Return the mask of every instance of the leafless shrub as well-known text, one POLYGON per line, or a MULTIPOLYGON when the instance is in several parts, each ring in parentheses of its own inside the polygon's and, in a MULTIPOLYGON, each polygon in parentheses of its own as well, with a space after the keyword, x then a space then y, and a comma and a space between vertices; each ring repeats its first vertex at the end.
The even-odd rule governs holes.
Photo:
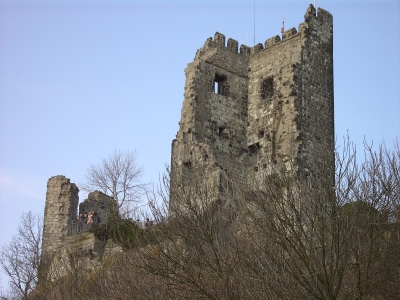
POLYGON ((394 299, 400 296, 394 284, 399 284, 399 275, 400 244, 398 239, 399 231, 398 218, 394 223, 387 217, 396 213, 396 207, 399 207, 399 194, 394 187, 399 185, 398 177, 400 158, 397 143, 393 152, 386 149, 382 144, 376 153, 370 147, 366 147, 364 163, 358 164, 355 150, 348 141, 342 152, 336 154, 335 166, 328 157, 321 157, 321 153, 313 153, 313 167, 309 178, 294 177, 291 173, 279 172, 271 178, 266 178, 261 192, 247 191, 245 215, 248 221, 246 234, 250 237, 254 255, 260 262, 260 268, 254 268, 254 276, 260 275, 261 270, 267 270, 272 266, 279 274, 274 282, 269 281, 269 287, 281 298, 297 300, 299 296, 312 299, 356 299, 373 298, 383 294, 385 299, 394 299), (295 294, 282 288, 279 282, 293 282, 297 288, 295 294))
POLYGON ((89 273, 80 268, 56 284, 51 286, 37 299, 131 299, 141 299, 399 299, 400 270, 399 185, 400 154, 398 142, 392 151, 381 145, 377 151, 366 145, 366 155, 363 162, 357 162, 356 152, 351 143, 346 143, 341 152, 337 151, 335 163, 332 154, 315 153, 308 174, 297 174, 295 167, 287 168, 273 164, 274 172, 265 175, 257 184, 249 187, 229 179, 230 193, 222 194, 200 173, 181 184, 176 184, 173 192, 174 206, 171 212, 170 199, 170 177, 168 173, 163 177, 160 189, 150 196, 150 204, 155 222, 150 239, 104 261, 102 266, 89 273))
POLYGON ((24 213, 21 218, 21 222, 19 226, 17 235, 13 237, 10 243, 2 248, 1 253, 0 264, 4 272, 9 279, 9 293, 11 297, 27 299, 30 292, 34 289, 38 282, 38 273, 40 265, 40 259, 42 238, 43 222, 42 216, 34 215, 29 211, 28 213, 24 213))

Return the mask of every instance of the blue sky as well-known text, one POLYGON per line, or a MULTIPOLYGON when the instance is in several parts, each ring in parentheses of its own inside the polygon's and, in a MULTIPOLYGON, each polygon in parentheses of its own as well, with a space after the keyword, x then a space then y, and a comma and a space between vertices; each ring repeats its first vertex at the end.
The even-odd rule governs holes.
MULTIPOLYGON (((114 150, 137 149, 139 164, 145 168, 144 181, 158 182, 159 175, 170 161, 171 142, 178 129, 185 82, 184 69, 207 39, 217 31, 244 44, 253 46, 254 1, 230 1, 224 0, 202 1, 34 1, 0 1, 0 245, 7 243, 15 232, 21 213, 31 210, 35 213, 43 213, 47 179, 55 175, 64 175, 76 183, 80 183, 89 164, 98 162, 114 150)), ((377 144, 384 139, 390 147, 400 131, 400 37, 400 1, 349 1, 320 0, 316 4, 332 13, 334 22, 335 130, 339 141, 348 132, 360 149, 364 138, 377 144)), ((256 0, 256 44, 280 33, 281 21, 285 17, 285 28, 296 27, 302 22, 308 5, 314 1, 264 1, 256 0)))

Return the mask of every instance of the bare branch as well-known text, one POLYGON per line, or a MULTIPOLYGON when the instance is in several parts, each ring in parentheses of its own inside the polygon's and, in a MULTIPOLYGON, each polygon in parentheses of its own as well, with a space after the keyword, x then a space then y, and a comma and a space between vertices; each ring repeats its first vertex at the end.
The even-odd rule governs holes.
POLYGON ((0 264, 4 273, 9 277, 10 293, 19 298, 27 299, 29 293, 34 289, 38 282, 38 273, 40 265, 40 259, 42 238, 43 222, 43 218, 38 215, 34 215, 29 211, 28 213, 24 213, 21 218, 21 222, 18 228, 18 234, 12 238, 11 242, 2 248, 1 253, 0 264))
POLYGON ((96 165, 90 165, 85 176, 85 182, 80 185, 80 189, 89 193, 95 190, 99 190, 112 197, 118 202, 118 209, 121 213, 124 206, 124 211, 128 209, 130 205, 140 202, 148 189, 149 184, 140 182, 144 172, 142 167, 138 166, 137 161, 137 156, 136 151, 130 151, 124 152, 116 150, 106 158, 102 158, 100 163, 96 165))

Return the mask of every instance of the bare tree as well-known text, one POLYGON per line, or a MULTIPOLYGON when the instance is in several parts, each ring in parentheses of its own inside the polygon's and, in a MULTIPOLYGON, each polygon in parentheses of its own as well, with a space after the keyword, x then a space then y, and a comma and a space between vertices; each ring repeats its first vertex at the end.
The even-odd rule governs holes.
MULTIPOLYGON (((158 244, 140 249, 141 267, 172 287, 170 291, 171 298, 229 299, 397 299, 400 295, 398 291, 400 265, 399 220, 399 188, 400 153, 398 144, 390 151, 383 144, 376 152, 366 145, 364 163, 358 163, 355 148, 348 142, 341 153, 337 152, 335 163, 332 153, 314 153, 310 160, 311 168, 308 176, 288 171, 296 169, 273 164, 270 169, 258 183, 247 187, 239 182, 231 182, 232 192, 225 203, 218 198, 204 176, 192 177, 184 184, 175 187, 173 197, 177 208, 167 222, 162 222, 166 217, 166 207, 155 209, 154 215, 161 221, 155 228, 160 232, 158 244)), ((166 177, 164 186, 168 191, 161 195, 167 206, 169 195, 169 181, 166 177)))
POLYGON ((24 213, 21 218, 21 222, 18 228, 18 234, 12 238, 11 242, 2 248, 1 253, 0 264, 4 273, 9 277, 9 293, 17 298, 27 299, 29 293, 34 289, 38 282, 38 273, 40 265, 40 259, 42 239, 43 219, 40 215, 33 215, 30 210, 28 213, 24 213))
POLYGON ((96 165, 91 164, 85 175, 85 181, 80 185, 80 189, 89 193, 95 190, 99 190, 112 197, 118 204, 118 211, 123 214, 129 212, 129 206, 140 201, 142 197, 146 192, 148 185, 140 181, 144 172, 142 167, 138 166, 137 161, 137 156, 136 151, 129 151, 125 152, 117 150, 106 158, 102 158, 100 163, 96 165))
POLYGON ((249 266, 253 262, 247 257, 257 257, 259 265, 253 269, 252 276, 256 278, 268 278, 268 284, 280 298, 291 299, 305 298, 310 299, 382 299, 397 299, 400 295, 398 291, 400 251, 398 217, 388 218, 397 213, 396 208, 400 205, 398 189, 399 182, 400 152, 397 143, 394 151, 389 151, 382 144, 376 152, 366 145, 365 162, 358 164, 355 149, 348 142, 341 153, 337 153, 335 165, 320 154, 313 155, 313 170, 308 178, 294 177, 284 170, 278 171, 273 175, 265 176, 259 192, 247 191, 244 195, 247 208, 245 212, 247 229, 246 233, 250 238, 250 254, 245 257, 249 266), (297 287, 290 290, 282 289, 278 282, 286 282, 288 286, 297 287), (271 267, 276 270, 278 277, 271 276, 271 267))
POLYGON ((310 172, 306 178, 277 164, 271 165, 274 169, 250 187, 233 180, 229 184, 229 193, 221 195, 220 190, 207 180, 204 173, 194 173, 184 182, 174 187, 173 195, 175 205, 172 215, 169 203, 171 193, 169 189, 170 179, 168 174, 164 177, 158 195, 151 194, 151 204, 155 225, 148 229, 140 229, 141 237, 130 247, 106 261, 94 272, 86 272, 80 267, 57 283, 37 292, 37 299, 96 299, 100 298, 135 299, 369 299, 398 299, 400 279, 399 205, 400 167, 400 147, 395 143, 394 151, 388 150, 383 144, 376 152, 366 145, 366 156, 363 163, 358 163, 354 149, 348 143, 341 154, 337 152, 335 164, 329 152, 325 158, 321 152, 312 156, 310 172))

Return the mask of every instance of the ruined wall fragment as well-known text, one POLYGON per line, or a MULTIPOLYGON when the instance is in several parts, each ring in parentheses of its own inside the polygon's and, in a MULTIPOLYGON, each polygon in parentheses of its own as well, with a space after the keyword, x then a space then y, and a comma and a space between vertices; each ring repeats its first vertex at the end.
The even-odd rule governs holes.
POLYGON ((295 74, 296 78, 297 94, 295 105, 298 112, 296 120, 301 133, 300 138, 301 142, 297 156, 299 165, 299 172, 304 176, 312 175, 313 164, 317 163, 318 159, 329 160, 333 169, 334 163, 334 98, 333 75, 333 26, 332 15, 319 7, 317 16, 314 9, 311 5, 305 16, 306 21, 299 26, 306 41, 301 54, 302 64, 296 70, 295 74))
POLYGON ((78 194, 79 190, 77 186, 64 176, 60 175, 49 178, 47 185, 46 200, 44 215, 44 221, 42 247, 42 256, 51 256, 61 249, 65 242, 68 235, 68 225, 76 216, 77 208, 79 200, 78 194))
POLYGON ((95 191, 90 193, 89 193, 87 198, 83 202, 79 204, 79 214, 87 214, 91 212, 91 211, 95 211, 98 217, 98 221, 101 225, 107 222, 108 217, 112 211, 116 212, 118 208, 117 204, 113 198, 99 191, 95 191))
MULTIPOLYGON (((91 225, 87 225, 84 231, 70 230, 76 227, 77 223, 78 194, 79 190, 77 186, 64 176, 55 176, 48 179, 46 198, 42 246, 42 264, 39 276, 41 280, 47 280, 54 281, 58 280, 64 276, 75 267, 79 265, 92 270, 95 266, 99 266, 104 259, 122 251, 122 249, 110 240, 99 240, 92 232, 88 231, 91 225)), ((93 210, 97 213, 97 220, 102 224, 106 223, 111 212, 117 208, 114 199, 99 191, 94 191, 89 194, 87 199, 79 205, 79 209, 80 213, 87 213, 93 210)))

